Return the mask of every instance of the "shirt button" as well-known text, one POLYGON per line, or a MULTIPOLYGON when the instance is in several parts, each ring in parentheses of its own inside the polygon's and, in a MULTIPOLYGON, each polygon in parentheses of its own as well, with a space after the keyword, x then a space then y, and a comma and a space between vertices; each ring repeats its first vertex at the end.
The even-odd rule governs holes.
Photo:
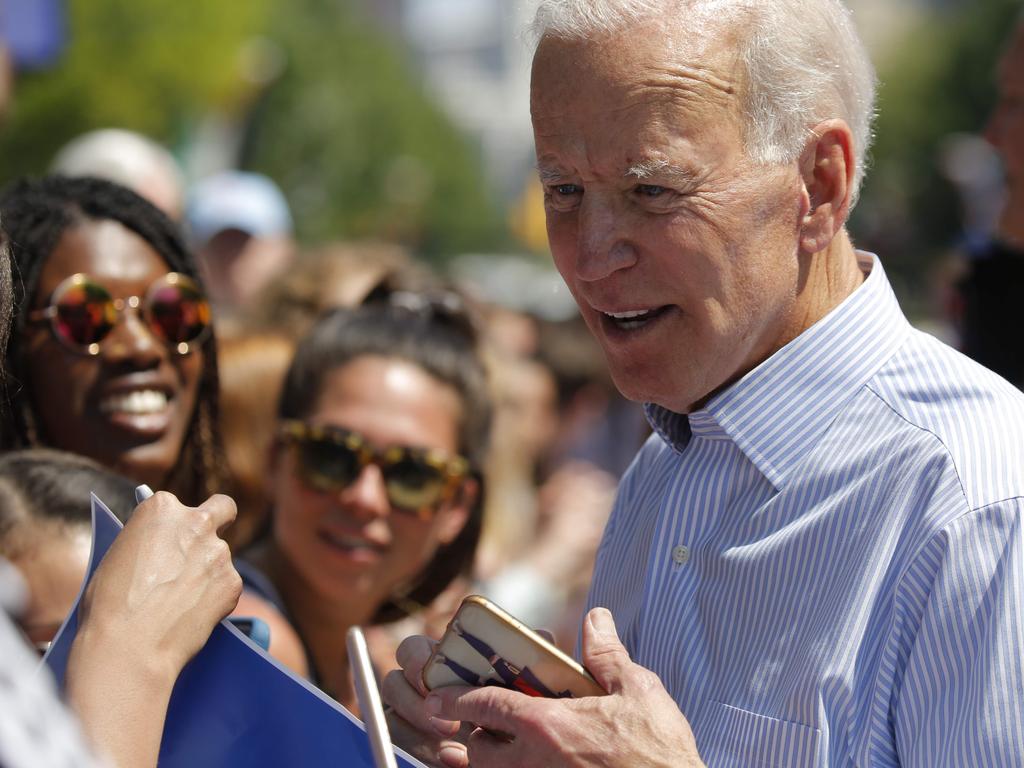
POLYGON ((676 565, 684 565, 690 560, 690 551, 687 546, 680 544, 673 548, 672 553, 672 559, 676 565))

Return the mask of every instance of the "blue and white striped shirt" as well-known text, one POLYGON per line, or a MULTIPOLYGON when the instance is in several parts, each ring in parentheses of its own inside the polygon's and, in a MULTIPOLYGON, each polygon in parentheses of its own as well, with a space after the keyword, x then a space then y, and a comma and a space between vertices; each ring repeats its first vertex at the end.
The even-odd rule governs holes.
POLYGON ((877 259, 861 254, 867 280, 830 314, 688 418, 648 405, 648 415, 656 429, 625 476, 600 548, 589 603, 610 608, 633 660, 657 673, 692 725, 701 756, 709 766, 958 766, 1024 766, 1024 396, 1002 379, 907 324, 877 259))

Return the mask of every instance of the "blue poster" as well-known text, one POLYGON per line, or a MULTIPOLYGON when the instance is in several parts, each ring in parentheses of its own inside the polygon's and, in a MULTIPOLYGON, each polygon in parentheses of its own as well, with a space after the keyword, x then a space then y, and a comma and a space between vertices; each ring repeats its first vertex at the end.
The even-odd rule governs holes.
MULTIPOLYGON (((160 768, 223 768, 235 766, 277 768, 281 766, 374 768, 369 742, 362 723, 337 702, 284 668, 227 622, 221 622, 197 656, 184 668, 173 691, 166 720, 159 761, 160 768)), ((86 584, 121 529, 121 524, 98 498, 92 496, 93 544, 86 584)), ((62 689, 69 650, 78 628, 78 600, 44 659, 62 689)), ((403 768, 426 768, 423 764, 396 748, 397 764, 403 768)))

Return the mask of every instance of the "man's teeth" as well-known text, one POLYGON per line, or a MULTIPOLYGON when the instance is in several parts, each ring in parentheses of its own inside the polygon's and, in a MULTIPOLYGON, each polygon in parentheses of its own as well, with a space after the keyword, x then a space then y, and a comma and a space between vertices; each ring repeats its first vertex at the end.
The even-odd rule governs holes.
POLYGON ((614 313, 605 313, 618 328, 625 330, 631 330, 640 328, 646 325, 657 314, 657 310, 649 309, 647 310, 636 310, 614 313))
POLYGON ((630 311, 618 313, 605 313, 616 320, 627 320, 639 318, 650 314, 651 310, 637 310, 635 311, 630 311))
POLYGON ((158 413, 166 409, 168 405, 168 397, 166 393, 158 390, 139 390, 124 394, 114 395, 104 398, 100 404, 100 411, 105 414, 124 413, 135 415, 158 413))

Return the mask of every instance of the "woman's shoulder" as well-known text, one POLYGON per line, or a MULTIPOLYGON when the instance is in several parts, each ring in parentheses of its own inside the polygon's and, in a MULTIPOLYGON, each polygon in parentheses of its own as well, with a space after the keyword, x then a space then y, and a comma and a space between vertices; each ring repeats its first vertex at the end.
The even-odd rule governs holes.
POLYGON ((270 655, 294 672, 308 679, 310 675, 309 659, 303 642, 288 617, 281 597, 267 576, 246 560, 236 557, 235 566, 243 580, 243 592, 231 616, 259 618, 266 623, 270 631, 270 655))

